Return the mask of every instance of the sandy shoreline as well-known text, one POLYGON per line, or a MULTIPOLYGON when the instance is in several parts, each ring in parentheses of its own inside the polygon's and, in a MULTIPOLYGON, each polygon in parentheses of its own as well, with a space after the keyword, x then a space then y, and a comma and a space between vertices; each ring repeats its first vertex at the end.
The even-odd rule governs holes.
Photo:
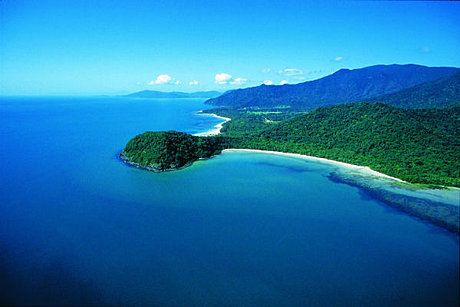
POLYGON ((306 160, 319 162, 331 164, 350 169, 356 170, 362 173, 366 173, 366 174, 389 179, 397 181, 407 183, 400 179, 393 177, 387 175, 373 170, 366 166, 359 166, 338 161, 321 158, 293 153, 288 153, 273 151, 262 150, 250 149, 224 149, 223 152, 251 152, 271 154, 298 158, 306 160))
POLYGON ((193 134, 196 136, 212 136, 220 134, 220 131, 225 123, 231 120, 231 118, 228 118, 211 113, 204 113, 201 111, 197 112, 198 115, 203 115, 210 116, 222 119, 225 121, 214 126, 214 129, 204 132, 193 134))
POLYGON ((342 174, 347 174, 352 176, 357 179, 361 178, 361 183, 370 186, 381 188, 399 194, 404 194, 408 196, 412 196, 439 202, 446 203, 459 207, 460 205, 460 189, 455 187, 444 187, 444 189, 436 189, 425 187, 420 187, 399 179, 373 170, 366 166, 360 166, 323 158, 292 153, 287 153, 272 151, 249 149, 224 149, 223 152, 252 152, 291 157, 309 161, 324 163, 329 165, 338 166, 339 170, 343 170, 342 174), (388 183, 383 187, 377 183, 382 182, 388 183))
MULTIPOLYGON (((224 149, 223 152, 227 151, 228 152, 255 152, 278 155, 293 157, 308 160, 337 165, 342 167, 359 171, 361 173, 366 173, 367 175, 371 175, 396 181, 406 183, 408 183, 398 178, 392 177, 388 175, 375 171, 366 166, 361 166, 355 165, 333 160, 311 156, 304 155, 293 153, 288 153, 273 151, 264 150, 248 149, 238 149, 224 149)), ((231 118, 220 116, 213 113, 203 113, 202 111, 198 111, 197 114, 202 115, 206 115, 216 117, 224 120, 225 121, 214 126, 214 129, 204 132, 193 134, 196 136, 212 136, 217 135, 221 133, 220 131, 225 123, 231 120, 231 118)))
MULTIPOLYGON (((387 175, 374 170, 367 166, 360 166, 334 160, 299 154, 265 150, 233 148, 231 149, 225 149, 221 152, 249 152, 276 155, 290 157, 310 161, 324 163, 330 165, 336 166, 343 170, 348 174, 356 178, 364 178, 366 185, 373 186, 377 186, 376 183, 384 181, 390 184, 384 189, 399 194, 403 194, 414 197, 421 198, 444 203, 448 203, 457 207, 459 206, 460 194, 460 189, 452 187, 447 187, 443 190, 428 188, 418 187, 398 178, 387 175)), ((208 114, 199 112, 198 114, 209 115, 223 119, 225 121, 215 126, 215 129, 207 132, 196 134, 201 136, 218 135, 223 125, 231 119, 219 116, 215 114, 208 114)))
POLYGON ((331 180, 351 185, 357 187, 374 198, 398 210, 415 217, 441 227, 459 236, 459 217, 460 189, 449 187, 445 189, 433 189, 414 186, 400 179, 386 175, 370 169, 370 168, 322 158, 292 153, 287 153, 272 151, 245 149, 226 149, 222 152, 233 153, 255 153, 275 155, 295 158, 313 162, 318 162, 334 166, 337 166, 337 170, 331 172, 328 176, 331 180))

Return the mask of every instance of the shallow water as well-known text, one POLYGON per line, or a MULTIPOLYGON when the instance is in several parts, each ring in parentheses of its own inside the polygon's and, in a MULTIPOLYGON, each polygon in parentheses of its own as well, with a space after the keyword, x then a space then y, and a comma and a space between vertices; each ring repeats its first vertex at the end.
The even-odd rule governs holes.
POLYGON ((116 98, 0 98, 0 157, 2 162, 0 198, 0 265, 1 303, 17 304, 204 305, 381 305, 420 306, 459 305, 459 239, 437 227, 393 210, 355 187, 330 181, 328 175, 332 169, 326 165, 292 158, 256 153, 226 153, 179 171, 157 174, 126 166, 115 157, 130 138, 147 130, 176 130, 191 133, 207 131, 222 120, 194 114, 205 107, 202 100, 151 100, 116 98))

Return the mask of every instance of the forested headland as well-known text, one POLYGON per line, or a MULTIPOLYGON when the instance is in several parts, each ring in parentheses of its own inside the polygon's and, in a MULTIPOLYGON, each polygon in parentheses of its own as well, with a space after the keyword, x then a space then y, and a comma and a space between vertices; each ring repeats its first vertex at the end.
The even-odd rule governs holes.
POLYGON ((275 87, 263 86, 228 92, 221 96, 207 101, 206 103, 227 106, 203 111, 232 119, 224 124, 220 135, 211 137, 199 137, 177 132, 147 132, 133 138, 122 152, 122 157, 133 164, 155 170, 175 169, 188 165, 198 159, 212 156, 227 148, 257 149, 295 153, 329 159, 368 167, 379 172, 413 183, 452 186, 460 187, 460 73, 457 68, 441 67, 428 67, 417 65, 378 65, 352 70, 343 69, 327 77, 294 85, 286 85, 275 87), (355 102, 366 97, 368 102, 355 102))
POLYGON ((132 165, 154 171, 162 171, 176 169, 189 165, 194 161, 201 158, 208 158, 221 152, 222 147, 222 143, 218 137, 213 138, 209 137, 199 137, 175 131, 157 132, 148 131, 136 136, 129 141, 126 146, 120 154, 120 157, 126 162, 132 165))
POLYGON ((224 148, 239 148, 269 150, 293 153, 325 158, 358 165, 368 166, 372 169, 412 183, 430 184, 460 187, 460 106, 446 109, 402 109, 379 103, 354 103, 316 109, 308 113, 269 111, 215 109, 207 111, 233 119, 225 124, 220 135, 213 137, 199 137, 177 132, 146 132, 130 140, 122 153, 133 162, 161 170, 182 167, 200 158, 209 157, 219 153, 224 148))

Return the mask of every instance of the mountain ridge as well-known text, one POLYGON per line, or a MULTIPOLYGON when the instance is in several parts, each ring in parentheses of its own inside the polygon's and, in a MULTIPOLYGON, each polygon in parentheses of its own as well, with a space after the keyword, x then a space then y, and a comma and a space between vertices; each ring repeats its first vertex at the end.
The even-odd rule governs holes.
POLYGON ((230 91, 218 97, 207 100, 207 104, 219 106, 240 107, 264 107, 289 106, 293 108, 312 109, 324 106, 361 101, 374 97, 392 93, 430 81, 451 75, 459 71, 459 68, 449 67, 430 67, 413 64, 393 64, 389 65, 377 65, 356 69, 341 69, 332 74, 322 78, 297 84, 289 84, 277 86, 262 85, 255 87, 230 91))
POLYGON ((459 71, 451 75, 417 85, 413 87, 404 89, 400 91, 371 98, 366 100, 368 102, 380 102, 397 107, 408 108, 442 108, 456 105, 460 103, 460 71, 459 71))

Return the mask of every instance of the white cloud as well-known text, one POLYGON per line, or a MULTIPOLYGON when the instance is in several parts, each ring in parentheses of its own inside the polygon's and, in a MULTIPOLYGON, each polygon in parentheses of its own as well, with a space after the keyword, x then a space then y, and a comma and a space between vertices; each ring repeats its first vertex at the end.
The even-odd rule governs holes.
POLYGON ((268 73, 272 70, 270 68, 266 68, 261 71, 264 73, 268 73))
POLYGON ((177 80, 173 83, 176 85, 182 84, 181 83, 181 81, 177 80))
POLYGON ((425 46, 421 48, 420 47, 420 51, 423 53, 430 53, 431 51, 431 49, 429 47, 425 46))
POLYGON ((239 85, 243 84, 247 82, 247 79, 242 77, 234 78, 229 74, 225 73, 215 74, 215 82, 218 84, 224 85, 227 84, 235 85, 239 85))
POLYGON ((343 57, 341 56, 337 56, 339 57, 336 57, 335 56, 334 61, 338 62, 343 60, 343 57))
POLYGON ((239 85, 246 83, 247 79, 245 78, 236 78, 232 81, 230 81, 230 84, 239 85))
POLYGON ((194 80, 195 81, 191 81, 190 80, 189 85, 193 86, 191 85, 197 85, 200 83, 198 81, 194 80))
POLYGON ((155 81, 153 80, 152 79, 149 83, 150 85, 159 84, 163 84, 168 83, 170 82, 172 78, 168 75, 166 74, 162 74, 158 76, 155 81))
POLYGON ((263 84, 268 85, 273 85, 273 82, 270 80, 265 80, 263 84))
POLYGON ((278 71, 280 72, 278 73, 285 76, 296 76, 303 75, 304 73, 302 70, 294 68, 287 68, 283 70, 278 71))
POLYGON ((288 81, 286 80, 282 80, 280 83, 280 85, 288 84, 288 81))
POLYGON ((219 84, 226 84, 232 81, 232 76, 226 73, 215 74, 215 82, 219 84))

